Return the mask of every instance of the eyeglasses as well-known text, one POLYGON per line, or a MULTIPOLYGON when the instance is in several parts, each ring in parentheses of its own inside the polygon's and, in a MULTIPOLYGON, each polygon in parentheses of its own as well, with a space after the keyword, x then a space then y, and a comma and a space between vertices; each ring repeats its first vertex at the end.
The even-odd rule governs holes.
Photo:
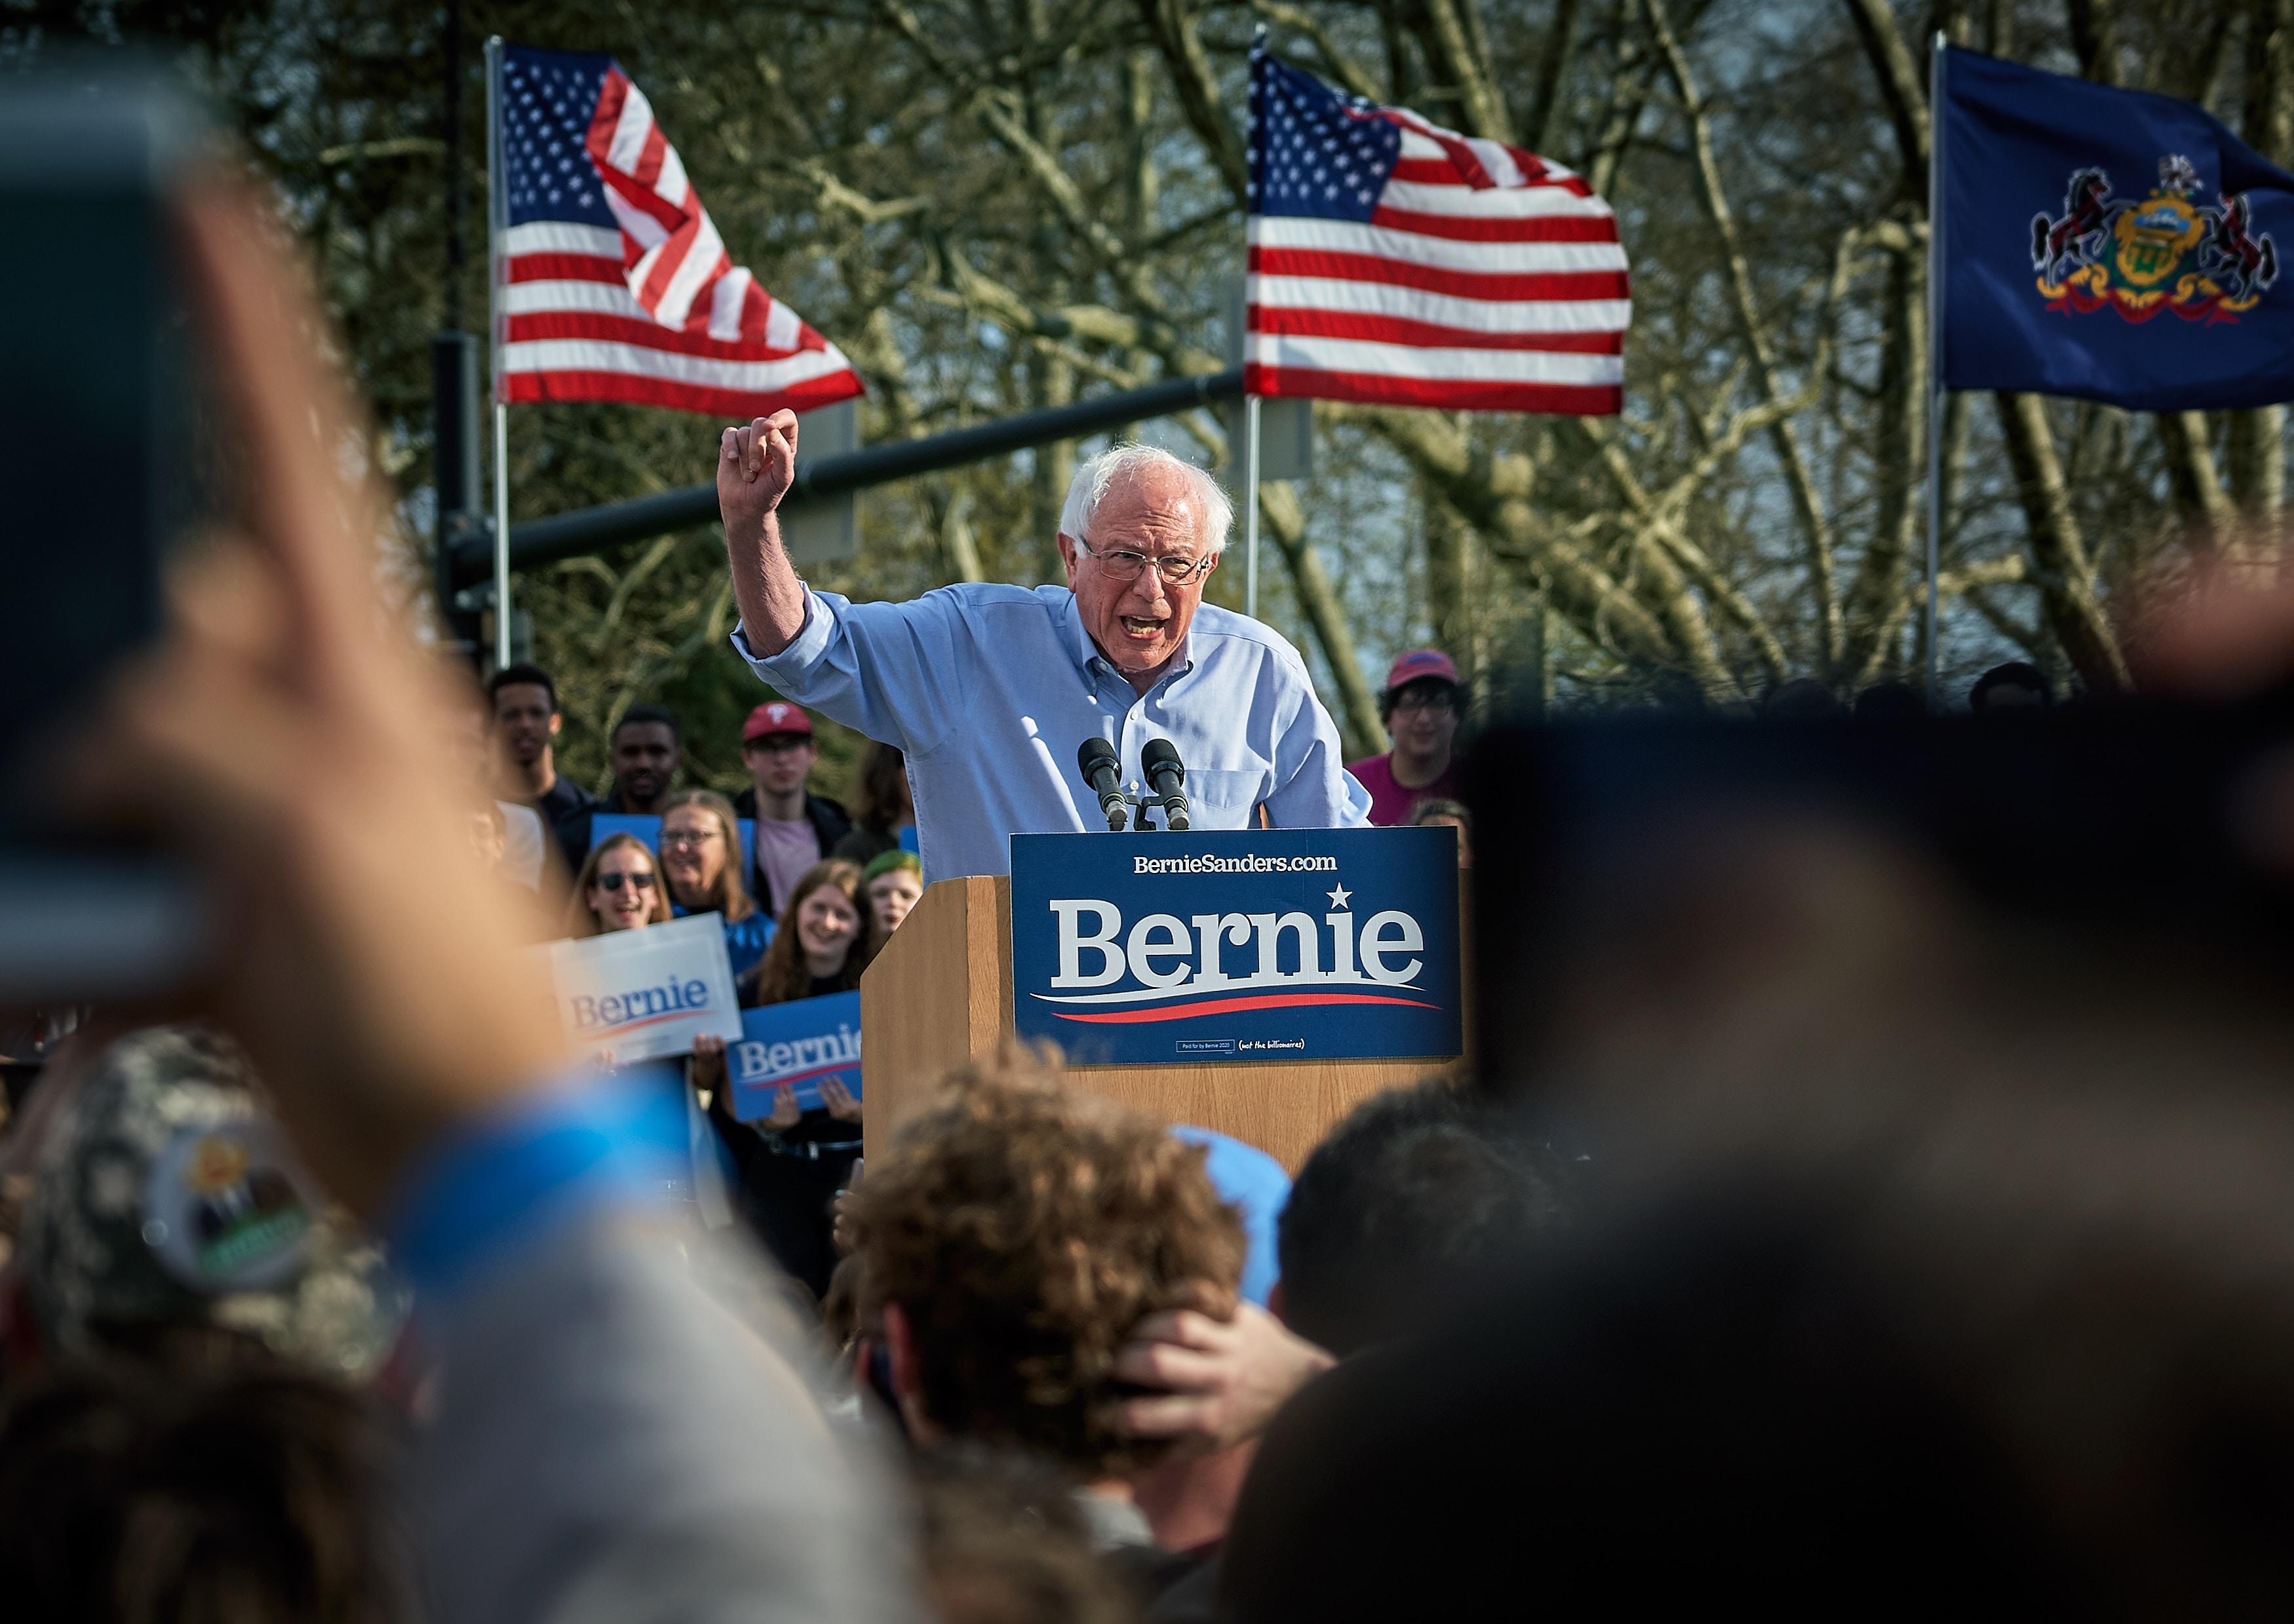
POLYGON ((660 840, 663 849, 699 847, 713 841, 720 841, 724 838, 719 830, 709 830, 664 832, 660 840))
POLYGON ((1127 582, 1136 579, 1151 561, 1162 583, 1173 588, 1184 587, 1203 576, 1216 562, 1215 555, 1194 559, 1170 556, 1152 559, 1134 550, 1099 551, 1080 541, 1077 544, 1105 571, 1112 581, 1127 582))
POLYGON ((1395 713, 1434 710, 1447 710, 1456 709, 1454 697, 1446 693, 1404 694, 1392 701, 1391 710, 1395 713))
POLYGON ((656 877, 650 873, 633 873, 605 872, 597 876, 597 882, 608 892, 617 894, 628 884, 640 890, 652 890, 656 885, 656 877))

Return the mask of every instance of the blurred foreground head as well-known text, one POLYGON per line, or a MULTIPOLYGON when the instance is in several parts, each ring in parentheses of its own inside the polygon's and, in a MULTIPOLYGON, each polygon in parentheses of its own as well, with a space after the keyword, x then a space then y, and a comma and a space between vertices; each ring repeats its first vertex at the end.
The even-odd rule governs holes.
POLYGON ((1576 1168, 1524 1131, 1503 1107, 1446 1077, 1377 1095, 1354 1109, 1311 1153, 1293 1186, 1279 1222, 1281 1316, 1289 1328, 1338 1356, 1420 1331, 1445 1297, 1485 1270, 1512 1261, 1541 1237, 1567 1232, 1576 1168))
POLYGON ((1065 1086, 1053 1065, 1021 1049, 955 1072, 940 1102, 901 1127, 894 1153, 871 1166, 847 1206, 872 1303, 883 1316, 895 1387, 919 1433, 1035 1450, 1089 1482, 1145 1466, 1156 1450, 1119 1433, 1112 1409, 1127 1394, 1113 1376, 1117 1356, 1143 1317, 1192 1302, 1201 1283, 1232 1298, 1245 1255, 1241 1227, 1204 1170, 1205 1151, 1105 1100, 1065 1086))
POLYGON ((71 1088, 42 1146, 20 1235, 20 1282, 39 1346, 68 1357, 135 1352, 160 1360, 203 1336, 238 1338, 318 1373, 355 1381, 371 1376, 391 1352, 407 1312, 407 1291, 388 1271, 380 1250, 314 1187, 270 1115, 253 1072, 237 1044, 205 1027, 178 1025, 131 1031, 90 1058, 85 1071, 52 1084, 71 1088))
POLYGON ((166 1369, 112 1358, 66 1361, 13 1390, 0 1419, 0 1587, 9 1618, 28 1624, 393 1624, 414 1617, 404 1542, 379 1513, 379 1483, 389 1469, 388 1436, 377 1409, 346 1388, 263 1355, 216 1357, 212 1346, 173 1360, 166 1369))
POLYGON ((1263 1449, 1228 1546, 1226 1577, 1241 1618, 1374 1618, 1452 1610, 1532 1566, 1545 1602, 1573 1608, 1753 1600, 1782 1611, 1932 1615, 1966 1603, 2093 1616, 2280 1615, 2294 1594, 2294 901, 2284 865, 2294 710, 2282 695, 2206 709, 2151 701, 1998 719, 1743 725, 1656 719, 1509 736, 1477 763, 1480 804, 1513 809, 1523 831, 1478 868, 1483 1064, 1516 1108, 1566 1122, 1591 1151, 1601 1197, 1579 1238, 1424 1341, 1348 1360, 1285 1412, 1263 1449), (1393 1578, 1330 1552, 1428 1548, 1462 1556, 1393 1578))

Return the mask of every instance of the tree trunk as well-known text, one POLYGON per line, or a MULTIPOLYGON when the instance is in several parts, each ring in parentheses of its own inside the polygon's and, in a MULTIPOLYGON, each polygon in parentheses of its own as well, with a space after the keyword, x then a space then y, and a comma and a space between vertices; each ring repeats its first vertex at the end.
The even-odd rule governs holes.
MULTIPOLYGON (((2294 0, 2251 0, 2248 19, 2244 133, 2248 142, 2270 161, 2282 165, 2294 162, 2294 0)), ((2232 491, 2245 517, 2262 531, 2274 527, 2285 505, 2287 408, 2282 404, 2230 414, 2225 449, 2232 491)))
POLYGON ((2089 556, 2072 504, 2041 399, 2034 394, 2002 393, 1995 397, 2023 508, 2046 616, 2052 629, 2087 688, 2097 693, 2119 693, 2128 686, 2127 670, 2115 635, 2094 591, 2089 556))
MULTIPOLYGON (((1760 313, 1750 269, 1723 183, 1705 110, 1686 57, 1666 16, 1664 0, 1642 0, 1657 46, 1680 92, 1691 137, 1704 204, 1721 244, 1738 331, 1752 361, 1755 381, 1763 400, 1775 401, 1784 393, 1767 327, 1760 313)), ((1769 431, 1803 533, 1818 640, 1818 659, 1826 677, 1833 675, 1843 652, 1842 614, 1834 581, 1834 550, 1829 524, 1816 489, 1814 475, 1788 418, 1779 418, 1769 431)))
POLYGON ((1873 533, 1848 597, 1845 617, 1848 643, 1842 672, 1859 686, 1877 678, 1887 664, 1907 598, 1906 565, 1920 532, 1921 504, 1913 499, 1924 476, 1929 365, 1924 329, 1924 288, 1914 244, 1890 256, 1876 452, 1879 487, 1873 533))
POLYGON ((2166 457, 2168 474, 2178 508, 2194 542, 2209 552, 2227 541, 2230 500, 2223 487, 2211 452, 2209 428, 2204 412, 2190 410, 2159 414, 2156 419, 2166 457))
POLYGON ((1363 676, 1345 612, 1315 551, 1306 540, 1303 511, 1289 482, 1262 482, 1259 506, 1265 532, 1273 539, 1289 568, 1296 597, 1330 669, 1340 696, 1339 723, 1349 760, 1382 753, 1389 747, 1373 692, 1363 676))
POLYGON ((1433 640, 1459 663, 1470 686, 1474 674, 1470 670, 1473 637, 1468 591, 1467 556, 1472 540, 1468 528, 1428 488, 1423 498, 1428 598, 1433 640))

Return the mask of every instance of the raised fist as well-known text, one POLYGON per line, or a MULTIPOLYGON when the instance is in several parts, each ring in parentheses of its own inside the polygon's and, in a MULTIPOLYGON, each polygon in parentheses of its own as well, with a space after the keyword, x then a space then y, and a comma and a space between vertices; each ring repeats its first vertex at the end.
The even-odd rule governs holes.
POLYGON ((720 513, 730 536, 742 540, 753 539, 767 515, 776 509, 793 482, 798 436, 797 417, 785 409, 740 427, 727 428, 721 436, 717 480, 720 513))

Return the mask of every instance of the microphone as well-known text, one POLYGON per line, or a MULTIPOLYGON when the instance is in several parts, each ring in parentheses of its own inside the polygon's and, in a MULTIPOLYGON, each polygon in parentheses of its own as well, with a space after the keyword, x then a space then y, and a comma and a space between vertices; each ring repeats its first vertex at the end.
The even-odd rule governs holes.
POLYGON ((1110 832, 1123 832, 1127 827, 1128 814, 1127 802, 1119 784, 1119 759, 1110 742, 1095 735, 1084 740, 1078 751, 1078 767, 1088 785, 1097 793, 1110 832))
POLYGON ((1159 737, 1149 740, 1142 750, 1143 770, 1163 807, 1167 829, 1182 832, 1190 829, 1189 806, 1184 790, 1185 770, 1175 745, 1167 738, 1159 737))

